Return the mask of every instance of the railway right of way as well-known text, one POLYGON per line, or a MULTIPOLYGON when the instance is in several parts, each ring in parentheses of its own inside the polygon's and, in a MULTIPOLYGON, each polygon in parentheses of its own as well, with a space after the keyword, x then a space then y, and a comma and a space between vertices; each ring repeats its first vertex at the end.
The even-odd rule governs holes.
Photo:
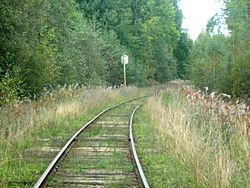
POLYGON ((132 129, 133 123, 133 117, 136 111, 145 101, 146 97, 130 100, 105 110, 99 114, 74 134, 60 151, 39 179, 33 188, 46 187, 149 187, 148 183, 143 172, 143 169, 137 156, 134 142, 132 129))

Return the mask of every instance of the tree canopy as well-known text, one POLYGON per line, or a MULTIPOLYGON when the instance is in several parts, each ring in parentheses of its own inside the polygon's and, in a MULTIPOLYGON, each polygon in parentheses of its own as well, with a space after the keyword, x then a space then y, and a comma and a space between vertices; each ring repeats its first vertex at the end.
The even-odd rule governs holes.
POLYGON ((225 3, 225 8, 223 17, 218 17, 210 20, 207 31, 202 33, 195 42, 192 51, 191 60, 191 64, 189 67, 191 80, 199 87, 203 87, 207 86, 211 89, 230 94, 235 98, 239 97, 248 98, 250 97, 250 64, 249 60, 250 56, 250 37, 249 33, 250 25, 250 2, 247 0, 227 0, 225 3), (228 27, 230 33, 227 37, 218 31, 214 32, 213 27, 220 26, 222 18, 224 18, 228 27))
POLYGON ((130 0, 126 1, 118 0, 114 1, 92 0, 25 0, 21 1, 15 0, 2 0, 0 4, 1 21, 0 26, 0 105, 11 103, 20 98, 38 96, 43 92, 44 88, 52 88, 58 85, 71 84, 94 85, 119 85, 123 83, 122 67, 120 58, 123 53, 128 54, 130 60, 127 68, 128 84, 135 84, 141 86, 153 83, 164 83, 175 78, 190 79, 199 87, 206 87, 230 94, 236 97, 249 97, 250 91, 250 70, 249 55, 250 36, 248 32, 250 28, 249 1, 245 0, 226 0, 224 14, 221 18, 218 14, 210 20, 206 31, 201 33, 197 40, 193 43, 185 30, 181 28, 183 16, 179 6, 179 0, 130 0), (231 34, 227 36, 218 31, 214 31, 215 27, 219 28, 222 18, 224 18, 231 34))
POLYGON ((122 84, 122 68, 119 57, 126 52, 129 56, 130 62, 128 66, 128 83, 143 85, 156 81, 163 83, 180 75, 179 71, 183 73, 183 61, 185 61, 185 49, 181 51, 176 49, 189 46, 184 42, 188 37, 181 30, 182 14, 178 7, 178 0, 130 0, 126 1, 118 0, 114 1, 92 0, 26 0, 22 1, 14 0, 3 0, 0 4, 1 19, 0 28, 0 88, 1 104, 8 103, 20 97, 30 97, 41 94, 45 87, 53 87, 59 84, 112 85, 122 84), (177 58, 181 53, 183 58, 177 58))

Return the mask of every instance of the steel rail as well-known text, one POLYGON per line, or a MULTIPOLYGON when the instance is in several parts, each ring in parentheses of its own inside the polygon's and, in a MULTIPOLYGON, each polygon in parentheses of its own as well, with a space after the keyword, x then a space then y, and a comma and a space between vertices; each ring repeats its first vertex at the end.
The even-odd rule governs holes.
POLYGON ((142 183, 145 188, 149 188, 150 187, 145 176, 141 165, 136 151, 135 144, 133 136, 133 128, 132 130, 133 122, 133 118, 135 114, 139 107, 140 107, 147 101, 144 101, 144 102, 140 104, 134 109, 130 118, 129 128, 130 133, 129 135, 131 146, 132 151, 132 155, 135 161, 137 168, 140 178, 140 179, 142 183))
POLYGON ((87 123, 73 135, 63 147, 53 160, 36 183, 33 188, 38 188, 42 187, 45 182, 47 178, 56 166, 59 161, 62 157, 63 155, 69 147, 74 141, 77 137, 80 134, 96 120, 101 116, 108 111, 113 109, 122 105, 130 102, 136 100, 143 98, 145 98, 149 96, 144 96, 142 97, 131 99, 113 106, 106 109, 101 112, 87 123))

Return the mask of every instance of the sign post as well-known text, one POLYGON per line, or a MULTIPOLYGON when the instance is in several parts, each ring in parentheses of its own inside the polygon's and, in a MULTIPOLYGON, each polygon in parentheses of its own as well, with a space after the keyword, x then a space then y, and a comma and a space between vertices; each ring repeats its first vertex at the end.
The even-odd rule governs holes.
POLYGON ((126 83, 126 64, 128 64, 128 57, 124 52, 121 58, 121 62, 124 66, 124 86, 125 88, 127 84, 126 83))

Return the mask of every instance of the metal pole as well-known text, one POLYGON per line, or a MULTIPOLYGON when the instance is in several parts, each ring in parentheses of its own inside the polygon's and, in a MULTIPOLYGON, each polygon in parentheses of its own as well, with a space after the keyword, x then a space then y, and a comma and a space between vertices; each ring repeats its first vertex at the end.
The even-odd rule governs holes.
POLYGON ((124 67, 124 87, 126 87, 126 65, 127 64, 123 63, 124 67))

